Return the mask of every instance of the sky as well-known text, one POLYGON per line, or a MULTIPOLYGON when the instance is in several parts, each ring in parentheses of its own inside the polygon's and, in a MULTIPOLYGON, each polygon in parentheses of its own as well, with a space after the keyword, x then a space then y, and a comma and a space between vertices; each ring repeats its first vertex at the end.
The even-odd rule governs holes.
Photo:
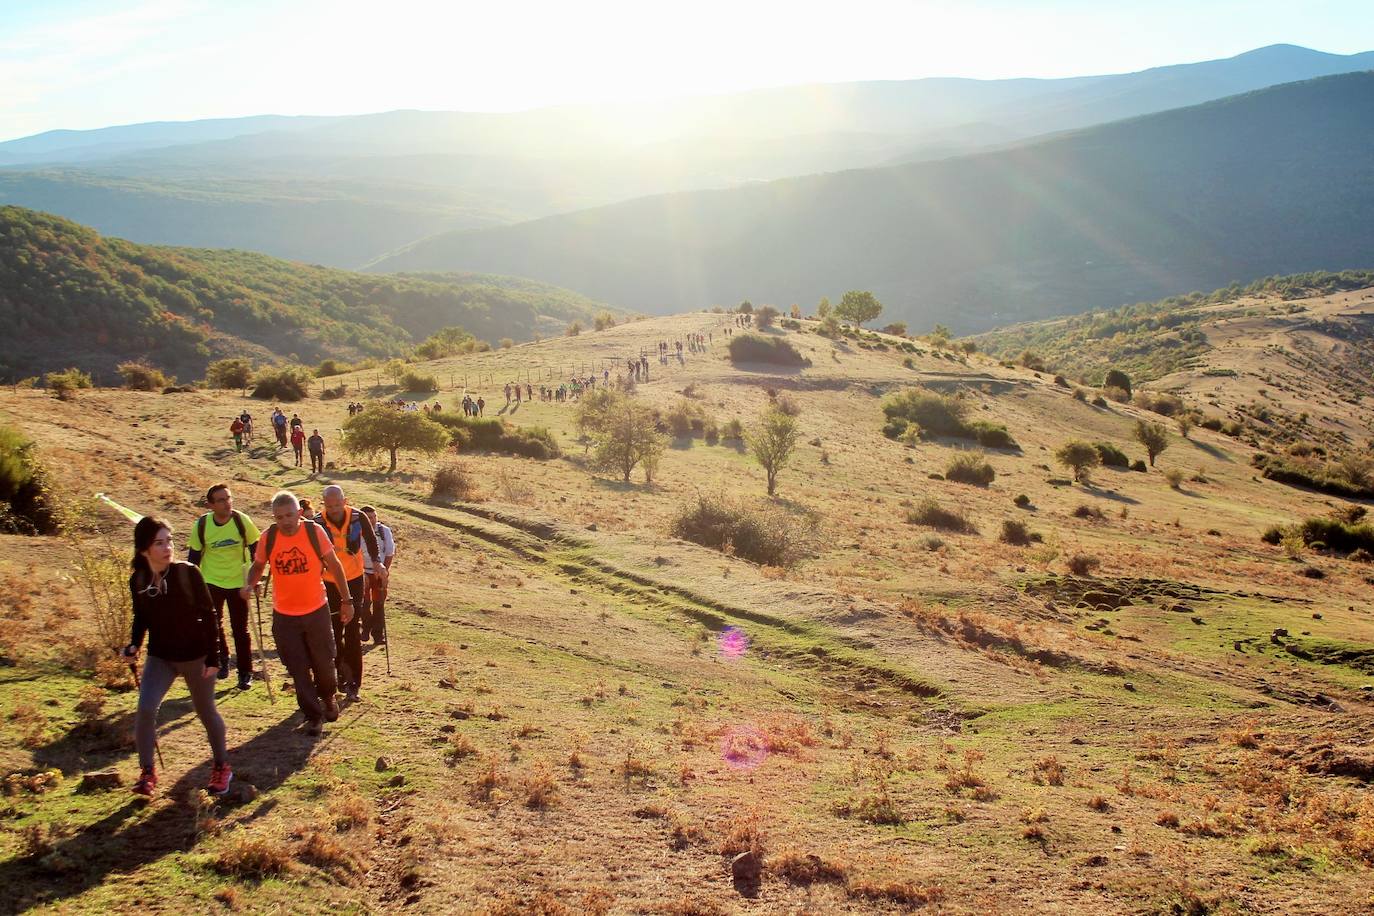
POLYGON ((1289 43, 1342 54, 1374 49, 1374 3, 1369 0, 1107 0, 859 0, 810 4, 793 0, 696 0, 669 4, 653 0, 5 0, 0 0, 0 141, 56 128, 85 129, 128 123, 269 114, 357 114, 398 109, 506 111, 568 103, 643 100, 802 83, 951 76, 976 78, 1055 77, 1121 72, 1230 56, 1268 44, 1289 43))

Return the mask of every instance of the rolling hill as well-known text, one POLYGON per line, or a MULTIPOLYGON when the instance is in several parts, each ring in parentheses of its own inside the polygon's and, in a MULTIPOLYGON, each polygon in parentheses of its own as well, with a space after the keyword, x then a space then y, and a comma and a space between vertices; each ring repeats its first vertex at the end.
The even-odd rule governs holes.
POLYGON ((793 176, 941 158, 1041 135, 1209 100, 1274 84, 1374 66, 1374 54, 1333 55, 1291 46, 1272 46, 1224 60, 1163 67, 1135 73, 1053 80, 928 79, 797 86, 651 103, 567 106, 512 113, 398 111, 337 118, 262 118, 126 126, 93 131, 59 131, 0 144, 0 201, 64 215, 105 232, 145 243, 244 248, 341 267, 356 267, 435 233, 509 223, 667 192, 730 187, 793 176))
POLYGON ((1358 73, 1288 84, 1200 105, 1072 132, 996 152, 881 169, 856 170, 721 190, 657 196, 511 226, 439 235, 373 264, 376 271, 461 268, 532 276, 640 310, 663 311, 750 299, 785 306, 856 288, 872 289, 888 307, 887 315, 921 326, 940 321, 962 331, 1221 286, 1240 277, 1340 268, 1366 262, 1374 235, 1374 73, 1358 73))
POLYGON ((576 293, 521 279, 468 274, 419 277, 381 277, 289 262, 244 251, 152 247, 104 237, 91 229, 51 215, 9 206, 0 207, 0 319, 10 334, 0 366, 0 377, 10 379, 75 364, 109 381, 118 361, 139 357, 171 372, 197 377, 211 358, 245 354, 260 362, 397 355, 441 327, 457 325, 486 340, 523 339, 560 330, 572 318, 587 320, 603 306, 576 293))

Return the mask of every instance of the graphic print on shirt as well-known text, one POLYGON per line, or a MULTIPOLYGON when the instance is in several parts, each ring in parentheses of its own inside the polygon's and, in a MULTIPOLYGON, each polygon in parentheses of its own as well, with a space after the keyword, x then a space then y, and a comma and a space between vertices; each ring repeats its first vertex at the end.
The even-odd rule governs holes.
POLYGON ((274 573, 279 576, 309 575, 310 567, 305 554, 298 548, 293 546, 286 550, 278 551, 272 559, 274 573))

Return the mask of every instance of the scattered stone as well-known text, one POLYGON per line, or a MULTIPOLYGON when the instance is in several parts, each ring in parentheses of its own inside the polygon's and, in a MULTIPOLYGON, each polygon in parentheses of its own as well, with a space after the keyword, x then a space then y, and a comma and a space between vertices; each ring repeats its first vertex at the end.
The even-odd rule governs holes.
POLYGON ((392 768, 393 764, 391 760, 385 756, 379 756, 376 761, 375 766, 376 772, 383 772, 392 768))
POLYGON ((1198 616, 1194 616, 1190 618, 1193 623, 1197 625, 1204 625, 1204 619, 1198 616))
POLYGON ((585 530, 595 532, 599 530, 599 529, 596 523, 591 523, 586 526, 585 530))
POLYGON ((1270 635, 1271 642, 1276 643, 1282 638, 1288 637, 1290 632, 1285 628, 1275 628, 1270 635))
POLYGON ((738 884, 752 885, 757 883, 760 876, 762 863, 757 855, 751 851, 745 851, 735 856, 731 862, 732 879, 738 884))
POLYGON ((1374 692, 1374 685, 1366 684, 1360 687, 1359 689, 1364 692, 1374 692))
POLYGON ((238 779, 231 782, 228 792, 220 797, 223 802, 234 805, 240 805, 250 803, 258 798, 259 792, 254 784, 238 779))
POLYGON ((1136 692, 1136 686, 1131 682, 1126 682, 1122 684, 1124 689, 1130 692, 1136 692))
POLYGON ((83 793, 109 791, 121 787, 123 783, 120 774, 114 770, 84 773, 76 791, 83 793))
POLYGON ((1323 615, 1320 613, 1314 613, 1311 615, 1313 620, 1319 620, 1323 619, 1323 615))
POLYGON ((1084 865, 1090 867, 1101 867, 1106 865, 1110 862, 1105 855, 1097 854, 1088 857, 1084 862, 1084 865))
POLYGON ((509 603, 504 603, 500 606, 504 609, 511 609, 512 607, 513 606, 509 603))
POLYGON ((389 787, 400 787, 404 785, 406 781, 406 777, 402 774, 398 773, 391 778, 387 783, 389 787))
POLYGON ((1081 737, 1077 737, 1072 738, 1069 743, 1073 745, 1078 745, 1080 746, 1086 743, 1081 737))
POLYGON ((457 689, 457 685, 451 680, 447 678, 441 678, 438 682, 438 687, 445 689, 457 689))

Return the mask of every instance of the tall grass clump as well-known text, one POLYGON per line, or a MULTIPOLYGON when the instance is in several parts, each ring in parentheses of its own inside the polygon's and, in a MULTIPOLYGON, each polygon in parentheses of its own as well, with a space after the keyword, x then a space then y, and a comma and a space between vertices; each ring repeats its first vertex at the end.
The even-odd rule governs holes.
POLYGON ((50 503, 47 472, 37 457, 35 444, 16 430, 0 425, 0 532, 30 535, 54 533, 58 526, 55 509, 50 503))
POLYGON ((906 518, 907 523, 958 533, 977 534, 977 528, 961 510, 946 509, 933 499, 927 498, 908 511, 906 518))
POLYGON ((946 480, 982 487, 987 487, 995 478, 995 470, 982 456, 971 452, 962 452, 954 457, 945 470, 946 480))

